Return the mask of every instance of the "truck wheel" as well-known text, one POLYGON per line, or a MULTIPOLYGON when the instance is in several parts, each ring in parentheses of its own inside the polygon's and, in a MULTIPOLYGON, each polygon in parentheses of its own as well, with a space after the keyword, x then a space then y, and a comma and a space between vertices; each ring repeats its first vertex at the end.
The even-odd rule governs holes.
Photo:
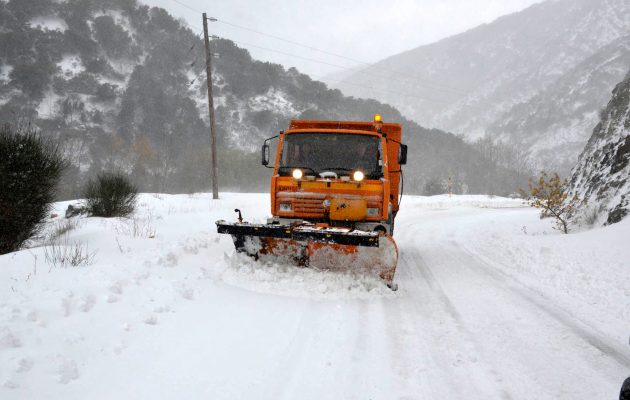
POLYGON ((394 232, 394 224, 395 220, 394 217, 390 211, 387 222, 389 226, 389 232, 390 236, 393 236, 394 232))

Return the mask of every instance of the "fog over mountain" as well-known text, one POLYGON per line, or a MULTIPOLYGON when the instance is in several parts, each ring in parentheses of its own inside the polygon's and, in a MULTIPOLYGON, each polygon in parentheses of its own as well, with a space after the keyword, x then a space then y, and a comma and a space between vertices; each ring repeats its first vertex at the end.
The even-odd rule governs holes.
POLYGON ((529 149, 539 167, 566 173, 575 165, 577 158, 594 127, 600 121, 600 113, 610 98, 610 91, 604 91, 630 68, 630 35, 620 38, 607 45, 566 73, 528 101, 517 105, 488 127, 487 132, 493 137, 523 149, 529 149))
MULTIPOLYGON (((132 0, 85 1, 14 0, 0 3, 0 121, 33 124, 46 135, 62 143, 71 163, 64 186, 66 196, 77 196, 84 180, 102 170, 121 169, 131 174, 142 190, 182 192, 209 188, 209 138, 204 46, 200 37, 163 9, 149 7, 132 0)), ((292 119, 371 120, 374 113, 381 113, 386 121, 402 122, 405 128, 405 140, 410 146, 410 162, 405 179, 406 193, 443 192, 450 177, 454 191, 509 194, 522 184, 523 170, 516 174, 506 161, 486 156, 481 148, 470 146, 456 136, 439 131, 426 129, 406 119, 393 107, 371 100, 351 99, 295 70, 253 60, 249 53, 228 40, 213 40, 213 51, 221 55, 214 62, 214 91, 219 143, 220 183, 225 190, 267 190, 269 171, 260 166, 259 147, 263 139, 277 134, 292 119)))
POLYGON ((347 94, 360 97, 378 98, 392 104, 420 124, 461 134, 471 141, 487 134, 518 147, 529 155, 532 165, 538 168, 546 167, 567 172, 575 162, 580 148, 585 144, 597 121, 598 112, 605 105, 608 94, 624 76, 628 67, 628 36, 630 32, 630 3, 626 0, 549 0, 517 13, 499 18, 495 22, 481 26, 458 35, 390 57, 364 69, 339 83, 329 82, 347 94))

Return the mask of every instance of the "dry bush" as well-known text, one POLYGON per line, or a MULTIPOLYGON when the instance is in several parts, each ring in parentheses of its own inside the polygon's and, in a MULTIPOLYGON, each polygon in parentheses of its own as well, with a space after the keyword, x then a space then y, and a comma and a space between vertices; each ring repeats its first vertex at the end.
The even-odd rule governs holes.
POLYGON ((148 238, 155 238, 156 233, 156 229, 153 225, 153 221, 152 217, 146 218, 148 219, 143 219, 133 218, 131 222, 131 236, 135 237, 148 238))
POLYGON ((134 217, 129 219, 120 221, 121 222, 113 226, 117 234, 139 238, 155 238, 157 232, 154 223, 153 213, 149 210, 145 218, 134 217))
POLYGON ((76 219, 64 219, 57 222, 54 226, 51 232, 49 233, 47 239, 49 243, 61 237, 67 235, 71 231, 76 229, 79 225, 79 221, 76 219))
POLYGON ((87 266, 91 265, 94 261, 96 252, 90 252, 87 244, 80 242, 70 242, 66 234, 62 239, 56 240, 47 245, 44 250, 46 263, 52 267, 62 267, 60 268, 87 266))
POLYGON ((567 234, 571 220, 583 203, 577 196, 570 198, 567 189, 567 180, 562 180, 556 172, 550 176, 544 171, 536 182, 530 178, 528 191, 521 191, 524 198, 529 205, 540 210, 540 218, 554 218, 555 222, 555 228, 567 234))

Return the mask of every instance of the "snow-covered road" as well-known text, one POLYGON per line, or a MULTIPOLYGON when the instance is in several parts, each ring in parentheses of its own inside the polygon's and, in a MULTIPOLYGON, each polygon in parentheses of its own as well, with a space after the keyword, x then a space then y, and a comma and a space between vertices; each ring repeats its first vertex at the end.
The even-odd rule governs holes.
MULTIPOLYGON (((403 291, 400 314, 407 316, 410 331, 423 332, 424 346, 439 351, 405 353, 407 366, 414 365, 414 359, 426 360, 428 354, 435 376, 427 380, 411 379, 410 393, 426 393, 419 398, 443 398, 451 394, 452 398, 571 399, 613 398, 624 370, 630 372, 630 353, 619 343, 615 343, 540 293, 537 289, 521 284, 481 255, 467 249, 467 243, 459 241, 451 232, 470 218, 480 223, 492 221, 492 212, 474 211, 453 212, 424 219, 421 227, 408 225, 409 231, 405 238, 416 237, 415 241, 402 243, 403 260, 399 277, 403 291), (427 236, 427 228, 433 232, 427 236)), ((495 218, 506 218, 511 213, 524 213, 520 210, 506 210, 495 218)), ((502 246, 498 240, 494 245, 502 246)))
POLYGON ((616 399, 623 378, 630 374, 630 348, 626 345, 630 328, 630 251, 624 243, 630 232, 630 223, 566 236, 555 233, 534 212, 511 200, 478 196, 406 198, 397 222, 396 238, 401 254, 397 276, 400 291, 392 293, 379 282, 366 278, 278 266, 261 266, 233 253, 231 240, 215 234, 209 222, 218 218, 231 219, 234 206, 240 207, 248 218, 259 219, 267 214, 267 195, 226 195, 210 208, 207 196, 142 196, 140 216, 133 221, 86 219, 69 235, 98 251, 94 265, 80 268, 51 268, 44 263, 42 247, 0 257, 0 398, 128 399, 137 398, 288 399, 616 399))

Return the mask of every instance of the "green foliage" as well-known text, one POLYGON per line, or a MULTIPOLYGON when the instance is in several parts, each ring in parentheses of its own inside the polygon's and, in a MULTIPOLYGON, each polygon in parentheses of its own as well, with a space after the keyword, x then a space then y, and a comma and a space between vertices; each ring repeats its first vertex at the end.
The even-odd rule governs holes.
POLYGON ((528 191, 521 191, 522 195, 531 206, 540 210, 540 218, 554 218, 555 222, 555 228, 566 234, 569 232, 569 226, 573 217, 583 203, 577 196, 570 198, 567 190, 568 182, 562 180, 556 172, 551 176, 543 172, 537 181, 530 179, 528 191))
POLYGON ((89 213, 94 216, 106 217, 127 216, 134 212, 137 195, 137 188, 129 181, 128 177, 119 172, 115 173, 101 173, 94 180, 90 180, 87 185, 85 191, 86 207, 89 213))
POLYGON ((33 121, 37 116, 36 106, 32 100, 23 94, 21 94, 11 98, 9 101, 0 107, 0 121, 5 121, 8 123, 19 125, 24 121, 33 121))
POLYGON ((94 19, 94 25, 96 39, 110 57, 116 58, 121 58, 130 54, 131 39, 125 30, 120 26, 116 24, 112 17, 108 16, 101 16, 94 19))
POLYGON ((78 121, 85 122, 87 118, 85 108, 85 104, 81 101, 79 97, 75 95, 72 95, 58 101, 59 110, 64 123, 69 124, 78 121))
POLYGON ((9 11, 18 19, 22 21, 25 21, 35 16, 43 15, 50 9, 52 4, 52 0, 10 0, 6 6, 9 11))
POLYGON ((105 74, 112 69, 109 63, 106 58, 102 57, 97 57, 89 59, 83 61, 87 72, 98 74, 105 74))
POLYGON ((86 72, 83 72, 78 75, 72 78, 66 82, 66 91, 73 93, 78 93, 92 95, 96 94, 99 84, 97 80, 94 75, 86 72))
POLYGON ((64 42, 69 50, 80 53, 82 59, 89 60, 96 58, 98 54, 98 44, 90 38, 90 34, 89 27, 86 27, 88 33, 82 33, 78 30, 67 29, 64 33, 64 42))
POLYGON ((6 125, 0 128, 0 183, 0 239, 0 254, 18 250, 24 242, 39 232, 42 223, 47 217, 49 205, 53 200, 57 183, 65 165, 58 148, 45 142, 31 128, 23 129, 16 128, 6 125))
POLYGON ((9 76, 11 80, 11 83, 19 88, 27 95, 33 98, 41 98, 44 92, 47 88, 51 80, 52 73, 54 72, 54 66, 51 65, 44 62, 37 62, 33 64, 19 64, 14 67, 9 76))
POLYGON ((97 101, 102 102, 109 102, 113 101, 117 98, 118 94, 117 87, 114 85, 107 83, 105 83, 98 86, 96 90, 95 97, 97 101))

